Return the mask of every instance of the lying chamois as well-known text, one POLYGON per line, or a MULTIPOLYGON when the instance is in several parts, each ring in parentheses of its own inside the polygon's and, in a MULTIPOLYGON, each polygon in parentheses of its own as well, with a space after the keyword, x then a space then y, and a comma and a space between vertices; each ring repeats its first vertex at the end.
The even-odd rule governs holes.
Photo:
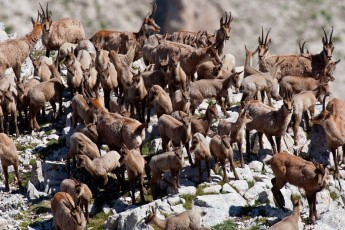
POLYGON ((149 209, 147 212, 145 220, 145 224, 149 224, 158 227, 158 229, 172 230, 187 229, 199 230, 204 229, 201 224, 201 216, 207 215, 204 211, 200 210, 188 210, 176 215, 170 216, 165 219, 160 219, 160 218, 156 216, 156 211, 154 207, 151 207, 151 212, 149 209))

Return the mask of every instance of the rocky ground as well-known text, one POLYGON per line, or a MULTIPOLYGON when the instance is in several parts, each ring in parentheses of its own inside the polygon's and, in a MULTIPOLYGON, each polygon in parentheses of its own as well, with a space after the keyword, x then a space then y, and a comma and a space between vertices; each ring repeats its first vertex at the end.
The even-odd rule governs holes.
MULTIPOLYGON (((178 194, 170 195, 153 201, 149 193, 145 198, 149 202, 140 206, 131 205, 131 200, 128 193, 119 194, 115 189, 114 180, 110 180, 111 188, 98 192, 90 205, 91 222, 88 226, 89 229, 147 229, 152 228, 144 224, 145 213, 152 204, 157 208, 162 217, 181 212, 187 209, 203 209, 207 214, 203 218, 203 226, 215 229, 266 229, 271 225, 291 213, 292 205, 290 201, 290 195, 303 196, 303 192, 293 186, 287 185, 282 191, 286 201, 286 210, 278 209, 273 200, 271 189, 271 179, 273 175, 270 168, 262 163, 271 157, 270 146, 266 139, 264 151, 259 151, 255 133, 251 137, 256 146, 251 154, 245 154, 246 167, 242 168, 237 168, 240 180, 234 180, 233 172, 228 172, 230 183, 223 183, 220 172, 212 172, 212 182, 197 184, 198 178, 197 169, 190 167, 187 162, 181 173, 181 187, 178 194)), ((11 173, 11 193, 4 192, 3 180, 0 180, 0 229, 52 229, 52 218, 49 201, 53 194, 59 190, 60 182, 67 177, 64 160, 69 148, 69 137, 73 132, 71 125, 70 102, 66 100, 63 104, 64 114, 58 122, 52 121, 51 109, 47 109, 48 115, 45 121, 41 120, 42 130, 37 133, 25 133, 19 137, 11 136, 15 142, 20 156, 20 165, 21 177, 25 183, 26 191, 21 193, 17 189, 13 173, 11 173)), ((301 229, 341 229, 345 226, 344 211, 344 179, 334 180, 332 174, 328 178, 328 187, 317 195, 317 209, 321 218, 314 226, 308 225, 306 220, 309 214, 307 201, 303 197, 302 219, 299 223, 301 229)), ((297 151, 301 156, 314 159, 319 162, 328 164, 331 171, 333 161, 327 150, 322 128, 314 125, 309 133, 300 130, 300 145, 295 147, 290 132, 284 136, 283 147, 291 152, 297 151)), ((156 152, 161 148, 161 144, 156 124, 157 118, 153 117, 147 130, 143 153, 147 154, 156 152)), ((238 102, 241 95, 232 95, 233 106, 229 109, 230 115, 229 119, 233 122, 238 118, 238 102)), ((32 73, 32 67, 29 60, 23 66, 22 74, 26 75, 32 73)), ((203 114, 207 106, 207 100, 199 108, 198 114, 203 114)), ((239 158, 237 149, 235 149, 235 159, 238 166, 239 158)), ((212 132, 216 132, 217 122, 212 125, 212 132)), ((343 178, 345 178, 344 170, 339 170, 343 178)), ((282 103, 277 102, 275 106, 279 107, 282 103)), ((317 112, 322 108, 318 104, 317 112)), ((102 152, 107 151, 104 145, 102 152)), ((223 117, 219 107, 219 115, 223 117)), ((64 98, 69 98, 67 93, 64 98)), ((74 173, 79 173, 75 168, 74 173)))

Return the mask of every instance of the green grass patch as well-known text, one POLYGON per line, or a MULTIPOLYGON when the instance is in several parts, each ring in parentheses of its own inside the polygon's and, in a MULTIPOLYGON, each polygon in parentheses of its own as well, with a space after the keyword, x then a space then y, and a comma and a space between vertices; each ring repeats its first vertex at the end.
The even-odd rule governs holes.
POLYGON ((249 189, 253 187, 255 183, 255 181, 253 180, 249 180, 251 181, 247 181, 248 185, 248 187, 249 189))
POLYGON ((35 143, 31 143, 29 144, 16 144, 16 147, 18 151, 25 151, 27 149, 33 149, 38 145, 35 143))
POLYGON ((141 149, 142 155, 146 156, 151 154, 150 147, 150 143, 147 141, 145 141, 144 144, 143 144, 141 149))
POLYGON ((102 212, 97 213, 94 217, 90 218, 90 222, 87 226, 88 229, 91 228, 94 230, 101 230, 103 229, 103 225, 104 223, 108 218, 111 214, 111 212, 110 212, 107 214, 102 211, 102 212))
POLYGON ((197 195, 193 195, 187 194, 189 195, 182 195, 181 197, 185 200, 185 204, 183 206, 185 209, 190 210, 192 209, 193 200, 196 196, 197 195))
POLYGON ((226 221, 211 228, 211 230, 237 230, 238 228, 238 227, 237 223, 232 220, 226 220, 226 221))
POLYGON ((40 159, 45 159, 45 157, 50 155, 54 150, 57 150, 65 146, 66 145, 66 141, 65 139, 61 139, 57 140, 56 139, 52 139, 46 144, 46 148, 45 148, 38 152, 38 155, 40 159))
POLYGON ((36 159, 32 158, 34 159, 30 159, 29 164, 30 165, 32 166, 33 165, 36 163, 36 159))
POLYGON ((332 191, 331 193, 330 191, 330 197, 333 199, 331 200, 336 200, 338 198, 338 194, 334 191, 332 191))
POLYGON ((254 225, 250 226, 249 230, 258 230, 261 228, 257 225, 254 225))

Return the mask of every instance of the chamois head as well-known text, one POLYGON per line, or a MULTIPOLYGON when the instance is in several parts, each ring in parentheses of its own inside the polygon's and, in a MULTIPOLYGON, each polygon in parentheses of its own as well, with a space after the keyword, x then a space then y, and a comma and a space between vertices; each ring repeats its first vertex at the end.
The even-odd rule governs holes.
POLYGON ((223 146, 224 145, 228 150, 231 146, 230 143, 231 140, 229 135, 224 135, 220 136, 223 146))
POLYGON ((334 70, 335 72, 336 66, 340 61, 341 59, 337 60, 339 61, 330 61, 325 68, 319 75, 319 78, 323 81, 327 82, 330 81, 334 81, 335 79, 333 75, 334 70))
POLYGON ((239 71, 241 72, 236 72, 230 75, 232 76, 229 77, 232 83, 235 87, 235 93, 239 93, 239 91, 241 84, 240 77, 241 79, 240 74, 244 71, 239 71))
POLYGON ((188 117, 190 116, 184 114, 182 111, 182 114, 180 110, 179 112, 179 116, 180 114, 182 124, 187 127, 190 126, 191 122, 191 117, 188 117))
POLYGON ((324 188, 327 182, 326 183, 326 179, 329 173, 327 167, 326 169, 325 165, 321 164, 318 163, 313 161, 312 163, 314 164, 315 168, 315 173, 317 177, 317 182, 320 187, 320 191, 324 188))
POLYGON ((324 28, 323 27, 324 37, 322 37, 323 47, 323 52, 325 56, 326 56, 328 60, 331 60, 333 51, 334 49, 333 41, 336 40, 332 37, 333 31, 333 27, 332 25, 332 30, 328 41, 327 34, 324 28))
POLYGON ((253 120, 252 115, 251 117, 248 110, 242 110, 240 113, 239 117, 242 119, 245 124, 252 122, 253 120))
POLYGON ((31 35, 34 37, 40 37, 42 34, 42 25, 40 21, 39 22, 40 16, 39 11, 37 17, 36 22, 31 16, 31 21, 33 25, 33 29, 31 35))
POLYGON ((160 27, 158 26, 153 18, 153 17, 155 13, 157 8, 157 4, 155 3, 151 3, 152 5, 152 12, 148 14, 145 18, 143 22, 142 27, 143 32, 145 35, 151 32, 158 32, 160 31, 160 27))
POLYGON ((253 52, 248 49, 247 48, 245 44, 246 57, 248 58, 249 56, 250 58, 254 56, 259 50, 259 47, 257 47, 257 49, 253 52))
POLYGON ((198 47, 207 47, 208 45, 208 40, 207 31, 199 31, 196 36, 196 43, 198 47))
POLYGON ((312 123, 322 125, 322 123, 330 117, 333 113, 333 103, 327 110, 325 105, 327 96, 330 96, 330 93, 328 93, 324 96, 323 101, 323 108, 320 114, 316 116, 311 119, 312 123))
POLYGON ((229 40, 230 36, 231 27, 230 24, 233 19, 231 15, 231 12, 229 12, 229 19, 226 11, 225 13, 226 17, 224 21, 223 22, 223 17, 221 17, 220 22, 220 27, 218 31, 220 37, 222 41, 226 40, 229 40))
POLYGON ((41 19, 41 23, 43 28, 45 32, 49 32, 51 28, 52 22, 53 22, 51 17, 53 12, 49 11, 48 7, 48 3, 47 1, 46 9, 45 13, 43 9, 43 8, 41 4, 42 3, 39 3, 40 7, 42 11, 43 12, 39 12, 39 13, 41 19))
POLYGON ((119 161, 119 162, 121 165, 123 161, 128 158, 129 155, 131 154, 130 151, 125 144, 122 143, 121 146, 120 154, 121 154, 119 161))
POLYGON ((191 87, 187 86, 187 89, 182 89, 182 88, 180 89, 182 94, 182 97, 185 102, 190 102, 190 88, 191 87))
POLYGON ((175 67, 175 69, 180 61, 181 50, 180 47, 178 51, 175 51, 169 52, 170 62, 171 66, 175 67))
POLYGON ((221 43, 211 45, 211 46, 205 48, 207 53, 210 57, 211 58, 213 58, 218 64, 222 64, 222 62, 218 54, 218 50, 219 46, 221 46, 222 43, 220 42, 221 43))
POLYGON ((258 50, 258 54, 260 59, 264 57, 268 51, 269 50, 269 46, 271 42, 271 39, 270 39, 267 41, 268 36, 271 29, 271 27, 268 31, 264 40, 264 33, 263 28, 262 26, 262 31, 261 38, 259 35, 258 42, 259 43, 258 50))
POLYGON ((5 100, 11 103, 15 100, 14 99, 13 92, 11 90, 11 86, 9 85, 8 89, 4 91, 0 89, 0 93, 1 97, 0 95, 1 100, 0 101, 5 101, 5 100))
POLYGON ((207 108, 206 113, 207 113, 209 112, 212 116, 214 118, 218 117, 218 111, 216 105, 216 104, 211 102, 207 108))
POLYGON ((145 224, 149 224, 156 216, 156 211, 154 207, 152 205, 146 212, 145 224))
POLYGON ((68 200, 70 208, 70 214, 78 225, 81 226, 85 224, 85 220, 82 215, 84 215, 80 207, 74 204, 72 204, 72 203, 68 197, 67 195, 66 198, 68 200))
POLYGON ((287 91, 289 92, 286 92, 285 98, 283 100, 283 106, 287 111, 288 113, 292 113, 294 100, 293 97, 293 93, 291 91, 287 91))

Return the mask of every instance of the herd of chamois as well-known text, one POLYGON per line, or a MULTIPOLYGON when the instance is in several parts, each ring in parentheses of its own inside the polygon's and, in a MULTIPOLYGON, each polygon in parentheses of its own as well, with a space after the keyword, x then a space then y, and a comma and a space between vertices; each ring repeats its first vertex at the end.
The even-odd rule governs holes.
MULTIPOLYGON (((157 34, 160 30, 153 17, 158 6, 152 2, 152 11, 144 19, 138 32, 129 32, 102 30, 95 33, 90 39, 86 39, 83 25, 80 21, 69 18, 54 20, 47 4, 45 9, 41 6, 36 20, 32 19, 32 32, 23 37, 6 40, 0 44, 0 111, 1 116, 0 157, 5 177, 5 187, 9 191, 8 166, 13 165, 21 189, 18 154, 13 141, 7 136, 12 131, 8 119, 12 118, 16 135, 28 130, 33 131, 41 130, 36 118, 42 108, 41 116, 45 116, 45 106, 48 101, 51 105, 56 119, 64 115, 62 108, 62 100, 71 99, 73 133, 70 139, 70 149, 66 157, 66 167, 69 179, 65 179, 61 184, 61 192, 56 193, 50 202, 55 229, 84 229, 89 220, 88 203, 99 188, 108 185, 108 173, 114 172, 119 182, 118 189, 124 189, 124 168, 126 168, 131 192, 132 204, 136 204, 135 189, 139 184, 141 202, 145 203, 146 183, 155 199, 163 193, 161 187, 165 182, 173 187, 173 191, 178 192, 180 171, 185 165, 183 147, 187 152, 189 164, 199 169, 199 182, 203 182, 201 160, 205 160, 208 181, 210 181, 210 160, 214 159, 215 173, 220 162, 224 182, 228 181, 226 166, 227 159, 236 179, 240 179, 235 168, 245 166, 243 154, 251 151, 250 130, 256 130, 259 138, 260 149, 264 148, 262 138, 264 133, 272 147, 272 158, 265 163, 271 166, 275 176, 272 180, 272 191, 277 205, 283 209, 285 202, 280 189, 288 182, 305 190, 310 210, 309 216, 312 224, 317 220, 316 193, 325 188, 328 171, 325 165, 308 161, 289 153, 281 151, 281 140, 288 128, 292 127, 294 135, 294 144, 299 145, 298 130, 303 117, 308 131, 310 114, 312 123, 323 126, 328 146, 333 155, 335 169, 334 176, 339 177, 337 149, 345 146, 345 102, 337 98, 330 99, 326 107, 326 100, 330 93, 329 82, 334 80, 333 73, 339 61, 331 60, 334 48, 333 27, 329 37, 325 31, 319 53, 315 54, 304 51, 304 42, 300 47, 300 53, 291 55, 272 55, 269 51, 271 40, 263 28, 255 52, 245 48, 246 57, 243 74, 235 71, 235 57, 230 54, 223 54, 224 42, 230 39, 232 15, 226 12, 214 34, 204 31, 195 32, 182 30, 169 34, 157 34), (150 123, 151 111, 157 113, 158 121, 157 125, 162 142, 163 153, 156 153, 144 158, 140 152, 145 139, 145 131, 150 123), (242 94, 238 120, 233 124, 222 118, 218 126, 218 133, 212 133, 210 126, 219 117, 218 104, 224 114, 228 116, 229 91, 242 94), (74 159, 74 166, 87 169, 91 179, 90 188, 71 176, 70 159, 74 159), (21 65, 29 56, 35 69, 33 78, 20 76, 21 65), (46 56, 33 56, 34 46, 40 38, 46 50, 46 56), (205 99, 211 99, 204 116, 195 116, 195 111, 205 99), (233 143, 237 143, 240 154, 240 166, 236 165, 233 158, 233 143), (146 69, 133 69, 132 63, 140 59, 145 63, 146 69), (317 101, 323 104, 322 112, 315 116, 314 108, 317 101), (161 174, 171 171, 173 182, 168 182, 161 174), (101 144, 106 144, 110 151, 101 156, 100 151, 101 144), (272 100, 283 100, 282 106, 275 110, 272 100), (259 60, 259 69, 255 68, 252 64, 256 52, 259 60), (66 78, 70 98, 63 98, 65 87, 66 78), (52 61, 50 55, 55 49, 59 52, 52 61), (15 76, 4 73, 8 68, 12 68, 15 76), (67 69, 67 76, 61 76, 61 68, 67 69), (211 138, 210 143, 205 139, 208 134, 211 138), (20 117, 17 123, 17 111, 20 117)), ((147 212, 146 223, 153 224, 162 229, 202 229, 200 218, 206 213, 191 210, 164 220, 157 218, 153 208, 147 212)), ((300 201, 294 201, 294 213, 280 223, 283 228, 290 226, 295 229, 302 205, 300 201)), ((278 223, 271 229, 279 229, 278 223)))

